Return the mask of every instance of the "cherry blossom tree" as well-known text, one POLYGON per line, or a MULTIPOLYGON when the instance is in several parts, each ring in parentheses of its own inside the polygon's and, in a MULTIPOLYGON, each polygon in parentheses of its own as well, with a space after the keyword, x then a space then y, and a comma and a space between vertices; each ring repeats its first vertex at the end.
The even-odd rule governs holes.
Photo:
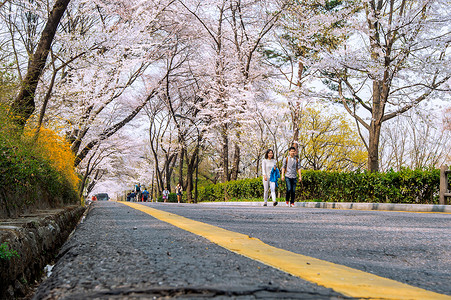
POLYGON ((153 162, 158 194, 162 192, 166 186, 170 190, 171 183, 171 179, 173 172, 179 153, 177 150, 177 134, 174 134, 175 127, 173 123, 171 114, 165 109, 166 107, 164 101, 156 99, 156 101, 152 101, 145 109, 149 119, 149 137, 150 157, 153 162))
POLYGON ((451 140, 451 136, 449 132, 443 125, 442 120, 436 112, 422 110, 415 108, 395 119, 389 121, 387 126, 382 129, 380 153, 381 170, 385 171, 391 169, 400 170, 406 166, 413 169, 420 168, 439 167, 443 164, 449 163, 451 140))
POLYGON ((450 36, 449 27, 450 11, 448 1, 438 0, 425 0, 412 2, 404 1, 396 1, 369 0, 360 2, 362 10, 351 18, 345 27, 336 29, 334 34, 346 37, 346 42, 339 46, 337 50, 320 47, 322 54, 320 62, 317 66, 322 72, 323 78, 329 81, 336 92, 335 99, 341 101, 345 109, 356 121, 360 129, 364 128, 368 134, 360 133, 368 150, 368 170, 379 171, 379 146, 382 124, 418 106, 420 103, 438 98, 449 99, 451 68, 450 70, 449 47, 450 36))
POLYGON ((63 28, 62 40, 68 53, 86 53, 79 59, 65 68, 64 75, 56 85, 53 97, 60 100, 50 105, 50 115, 64 117, 62 126, 70 126, 66 137, 72 144, 71 148, 76 155, 75 167, 79 165, 96 145, 109 138, 138 115, 142 109, 156 94, 166 74, 159 72, 157 67, 150 71, 167 52, 171 45, 169 41, 171 34, 170 29, 166 30, 163 15, 171 1, 155 3, 148 1, 144 2, 125 2, 120 5, 108 2, 103 4, 81 2, 70 10, 68 20, 63 28))
POLYGON ((10 72, 14 73, 18 80, 22 81, 27 68, 30 57, 32 57, 39 39, 38 35, 46 18, 40 16, 49 14, 46 6, 42 7, 42 10, 34 9, 31 4, 23 1, 6 1, 0 8, 0 18, 3 22, 0 22, 2 55, 0 58, 2 68, 9 69, 10 72))
MULTIPOLYGON (((417 120, 397 123, 395 117, 405 114, 429 100, 449 99, 450 80, 449 61, 449 11, 444 0, 422 0, 411 3, 400 0, 311 1, 197 0, 133 0, 111 1, 65 0, 64 9, 56 5, 64 0, 42 1, 0 1, 0 48, 0 78, 8 79, 0 96, 9 98, 14 85, 24 81, 11 109, 21 116, 22 126, 35 126, 37 138, 40 126, 51 127, 65 135, 77 159, 74 163, 83 178, 80 193, 93 190, 100 181, 152 182, 156 179, 157 191, 180 181, 190 201, 198 174, 212 182, 233 180, 241 176, 258 176, 263 153, 271 147, 279 160, 288 144, 301 143, 300 154, 315 169, 354 168, 342 160, 339 167, 316 160, 315 154, 327 156, 336 149, 325 142, 315 149, 306 147, 323 139, 317 132, 341 130, 341 117, 328 118, 307 113, 321 101, 330 100, 339 105, 353 117, 368 152, 368 164, 371 171, 384 170, 392 159, 383 156, 380 164, 380 139, 385 148, 399 154, 399 165, 414 163, 421 166, 441 161, 429 155, 417 146, 433 142, 424 138, 438 132, 436 124, 428 130, 417 126, 417 120), (409 150, 394 142, 399 135, 417 140, 409 150), (383 122, 389 122, 406 131, 383 130, 383 122), (322 122, 331 126, 318 129, 311 124, 322 122), (53 36, 46 35, 47 24, 52 24, 53 36), (52 12, 57 6, 59 16, 52 21, 52 12)), ((449 130, 435 140, 444 141, 449 130)), ((357 144, 350 146, 361 150, 357 144)))
POLYGON ((107 192, 110 194, 130 191, 135 184, 140 182, 145 183, 150 182, 151 178, 151 170, 144 156, 143 158, 145 140, 139 141, 134 141, 133 146, 130 146, 130 135, 127 129, 124 128, 108 139, 97 145, 88 155, 78 168, 83 176, 82 179, 86 177, 85 187, 83 195, 88 195, 94 192, 107 192))
POLYGON ((116 152, 120 151, 119 147, 111 145, 107 145, 97 144, 95 148, 91 150, 89 157, 83 165, 81 169, 82 176, 81 181, 79 187, 79 196, 81 197, 85 194, 89 194, 95 186, 101 179, 106 172, 106 169, 102 168, 105 164, 105 160, 116 152))
POLYGON ((17 123, 23 128, 35 109, 35 92, 40 78, 45 67, 48 55, 54 38, 58 28, 59 23, 69 4, 70 0, 58 0, 54 3, 53 7, 48 16, 45 27, 43 29, 36 49, 29 61, 26 75, 21 84, 20 90, 17 96, 11 106, 11 115, 15 118, 17 123))
POLYGON ((4 0, 0 2, 0 8, 4 5, 10 1, 8 0, 4 0))
POLYGON ((244 176, 249 177, 258 177, 261 173, 261 162, 264 157, 265 152, 269 149, 273 150, 275 159, 279 162, 282 158, 284 152, 292 137, 287 138, 289 123, 289 111, 284 103, 277 102, 273 100, 271 94, 260 93, 259 98, 248 101, 248 115, 252 117, 242 122, 242 138, 248 142, 243 144, 242 149, 244 150, 243 161, 244 176))
POLYGON ((187 18, 191 14, 194 24, 204 33, 202 38, 204 42, 202 59, 205 65, 210 67, 204 71, 208 77, 205 84, 205 103, 201 113, 205 118, 209 127, 209 137, 216 140, 221 158, 222 176, 222 182, 237 178, 241 154, 240 150, 241 120, 246 118, 247 98, 252 98, 254 94, 252 90, 253 85, 263 78, 264 72, 259 58, 261 54, 259 50, 268 34, 277 22, 287 1, 278 2, 264 1, 234 1, 224 0, 219 2, 215 1, 179 1, 188 13, 187 18), (232 168, 229 168, 230 145, 233 149, 232 168))
POLYGON ((445 131, 451 131, 451 107, 449 107, 444 110, 443 123, 443 127, 445 131))
POLYGON ((335 49, 343 40, 342 36, 333 34, 333 29, 342 27, 345 21, 356 9, 355 1, 291 1, 282 15, 278 30, 275 30, 271 41, 264 50, 266 62, 278 71, 271 76, 278 79, 274 89, 281 97, 285 98, 290 112, 292 137, 290 139, 289 145, 298 149, 300 133, 302 129, 302 119, 306 108, 315 104, 313 100, 318 97, 313 90, 314 83, 318 69, 312 67, 311 60, 317 58, 321 53, 319 46, 328 49, 335 49))

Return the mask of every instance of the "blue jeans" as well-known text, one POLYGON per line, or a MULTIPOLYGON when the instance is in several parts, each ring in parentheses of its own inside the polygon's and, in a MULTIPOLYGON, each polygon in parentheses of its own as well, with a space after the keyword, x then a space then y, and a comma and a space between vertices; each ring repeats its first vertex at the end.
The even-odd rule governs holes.
POLYGON ((296 178, 291 178, 285 177, 286 185, 286 199, 287 203, 289 200, 292 205, 295 201, 295 196, 296 182, 296 178))

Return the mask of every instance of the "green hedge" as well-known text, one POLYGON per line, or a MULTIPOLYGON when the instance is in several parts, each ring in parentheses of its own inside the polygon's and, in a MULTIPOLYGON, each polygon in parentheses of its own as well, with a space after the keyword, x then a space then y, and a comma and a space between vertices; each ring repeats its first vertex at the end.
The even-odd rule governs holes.
POLYGON ((253 178, 251 179, 247 179, 232 181, 225 183, 211 184, 202 188, 199 188, 199 201, 224 201, 227 192, 227 199, 247 199, 251 198, 262 197, 263 193, 263 187, 261 178, 253 178))
MULTIPOLYGON (((438 204, 440 173, 438 169, 426 170, 416 170, 404 169, 399 172, 392 171, 385 173, 372 173, 364 171, 350 172, 302 171, 302 184, 297 183, 296 192, 297 201, 349 202, 394 203, 407 203, 438 204)), ((258 198, 263 196, 263 186, 261 178, 245 179, 226 183, 212 184, 199 189, 199 201, 217 201, 258 198)), ((285 193, 285 182, 279 181, 279 187, 282 198, 285 193)))
MULTIPOLYGON (((177 197, 176 193, 169 193, 168 197, 167 202, 173 203, 177 203, 178 201, 177 202, 177 197)), ((161 194, 159 197, 158 195, 158 202, 163 202, 163 199, 161 194)))

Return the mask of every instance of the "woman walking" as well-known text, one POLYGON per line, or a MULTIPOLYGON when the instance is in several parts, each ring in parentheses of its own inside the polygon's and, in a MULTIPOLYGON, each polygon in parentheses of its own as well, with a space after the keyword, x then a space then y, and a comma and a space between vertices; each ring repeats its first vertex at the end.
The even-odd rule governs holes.
POLYGON ((183 190, 181 185, 180 184, 179 182, 176 187, 176 192, 178 203, 182 202, 181 201, 182 195, 183 190))
POLYGON ((273 150, 270 149, 266 151, 265 155, 265 159, 263 159, 262 164, 263 185, 264 187, 264 202, 263 206, 267 206, 268 196, 269 189, 271 189, 271 194, 273 202, 273 206, 275 206, 279 203, 276 200, 276 196, 275 191, 276 183, 272 181, 270 181, 270 177, 271 173, 274 168, 274 167, 278 170, 276 166, 276 161, 274 158, 274 154, 273 150))

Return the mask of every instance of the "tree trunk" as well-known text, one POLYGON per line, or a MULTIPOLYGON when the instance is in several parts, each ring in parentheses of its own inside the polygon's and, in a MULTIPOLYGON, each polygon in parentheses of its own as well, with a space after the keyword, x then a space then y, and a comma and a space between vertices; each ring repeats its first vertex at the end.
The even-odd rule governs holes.
POLYGON ((156 197, 158 197, 162 192, 164 190, 163 185, 163 175, 161 171, 160 171, 158 166, 155 167, 155 169, 157 186, 156 189, 156 197))
POLYGON ((179 171, 179 179, 178 181, 182 187, 184 186, 183 183, 183 173, 184 157, 185 151, 184 147, 182 147, 180 153, 179 171))
MULTIPOLYGON (((222 136, 223 140, 222 165, 223 168, 222 181, 224 183, 228 182, 230 179, 228 169, 228 149, 229 143, 227 133, 227 125, 225 125, 223 129, 222 136)), ((229 197, 228 198, 227 189, 227 185, 224 185, 224 200, 227 201, 229 197)))
POLYGON ((85 187, 86 181, 88 177, 92 171, 92 169, 90 169, 91 165, 91 161, 93 158, 93 156, 92 155, 89 159, 87 164, 86 165, 86 169, 80 184, 79 189, 79 196, 81 199, 83 192, 83 191, 85 187))
MULTIPOLYGON (((35 133, 34 137, 34 141, 36 142, 38 138, 40 130, 41 129, 45 113, 53 88, 58 71, 54 69, 51 79, 48 89, 44 98, 40 113, 39 115, 38 122, 35 133)), ((54 62, 54 61, 55 60, 51 61, 54 62)))
POLYGON ((63 15, 66 10, 70 0, 57 0, 54 5, 49 15, 46 25, 43 30, 36 50, 31 59, 26 76, 22 83, 20 90, 17 97, 12 103, 10 113, 18 125, 23 129, 27 121, 34 111, 35 109, 35 92, 40 78, 44 69, 52 42, 56 33, 58 26, 63 15))
POLYGON ((191 169, 192 168, 188 168, 187 172, 186 185, 186 189, 187 201, 188 203, 192 203, 193 201, 192 195, 193 187, 193 173, 191 169))
MULTIPOLYGON (((297 155, 299 149, 298 144, 300 128, 300 120, 302 112, 299 102, 298 102, 290 109, 292 110, 291 115, 292 115, 293 133, 293 141, 290 146, 291 147, 295 147, 297 155)), ((301 59, 300 59, 298 63, 298 80, 296 85, 300 92, 302 89, 302 81, 303 77, 304 65, 301 59)), ((298 49, 301 50, 301 57, 304 57, 304 52, 302 49, 298 49)))
POLYGON ((97 169, 93 180, 89 183, 86 189, 86 194, 90 194, 93 189, 98 181, 103 177, 104 173, 99 169, 97 169))
POLYGON ((369 145, 368 154, 368 171, 373 172, 378 172, 379 170, 379 144, 381 129, 381 125, 380 123, 376 124, 376 122, 371 122, 369 133, 369 140, 368 147, 369 145))
POLYGON ((79 190, 79 194, 78 192, 80 199, 83 195, 83 191, 86 184, 86 181, 88 177, 88 173, 87 170, 84 174, 82 179, 80 183, 79 190))
POLYGON ((163 184, 162 175, 159 171, 158 173, 158 177, 157 175, 156 181, 157 185, 156 189, 155 193, 156 191, 156 198, 158 198, 159 194, 160 196, 163 190, 163 184))
POLYGON ((255 172, 256 176, 254 177, 258 178, 259 176, 260 160, 261 155, 258 155, 257 159, 256 160, 256 167, 255 165, 256 171, 255 169, 256 173, 255 172))
POLYGON ((240 155, 240 148, 237 143, 234 146, 234 153, 233 166, 231 171, 231 175, 230 179, 233 180, 237 180, 238 178, 239 169, 240 155))
POLYGON ((377 80, 373 80, 373 98, 372 115, 372 119, 370 123, 369 131, 368 152, 368 172, 379 172, 379 146, 381 130, 382 121, 382 117, 384 114, 384 108, 382 99, 383 95, 383 84, 377 80))
POLYGON ((299 148, 298 145, 299 133, 299 129, 297 126, 294 131, 293 141, 291 145, 289 146, 291 147, 295 147, 297 155, 298 153, 299 148))
MULTIPOLYGON (((150 126, 149 131, 149 142, 150 146, 154 159, 154 177, 156 177, 156 183, 155 198, 159 198, 157 197, 162 194, 161 193, 163 189, 163 178, 162 173, 159 168, 159 157, 153 143, 156 138, 153 134, 152 130, 152 126, 150 126)), ((153 124, 153 120, 152 119, 151 124, 153 124)), ((154 182, 152 180, 152 186, 154 182)))
POLYGON ((177 154, 172 154, 168 160, 166 162, 166 186, 169 191, 171 191, 171 179, 172 173, 174 169, 175 164, 177 160, 177 154))
MULTIPOLYGON (((152 142, 151 144, 151 149, 154 156, 154 176, 156 180, 157 185, 156 186, 155 196, 158 197, 161 193, 163 189, 163 178, 162 173, 159 168, 159 163, 158 156, 154 148, 152 142)), ((153 186, 153 182, 152 180, 152 184, 153 186)))
POLYGON ((192 192, 193 190, 193 175, 194 171, 197 166, 196 163, 199 160, 197 159, 198 153, 198 149, 197 146, 193 154, 190 159, 188 156, 186 157, 187 161, 187 173, 186 186, 187 200, 189 203, 193 202, 192 192))
POLYGON ((229 181, 230 179, 228 169, 228 163, 229 165, 228 158, 229 151, 228 149, 229 143, 227 134, 226 129, 226 125, 224 131, 222 134, 223 141, 222 150, 222 165, 223 169, 222 182, 224 183, 229 181))
POLYGON ((293 138, 290 147, 295 147, 297 153, 298 149, 298 144, 300 128, 300 116, 302 112, 299 103, 296 103, 296 105, 290 105, 292 122, 293 130, 293 138))
POLYGON ((153 170, 151 182, 150 195, 150 200, 152 203, 155 198, 154 189, 155 185, 154 187, 155 172, 157 171, 153 170))

